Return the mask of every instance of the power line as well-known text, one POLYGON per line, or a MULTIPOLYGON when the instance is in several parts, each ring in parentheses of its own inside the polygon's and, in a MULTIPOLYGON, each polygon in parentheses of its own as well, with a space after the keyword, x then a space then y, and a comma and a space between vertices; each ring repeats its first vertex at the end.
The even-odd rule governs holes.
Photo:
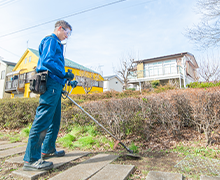
POLYGON ((0 7, 7 5, 16 1, 18 0, 2 0, 4 1, 0 1, 0 7))
POLYGON ((1 47, 0 48, 1 49, 2 49, 7 52, 14 55, 15 56, 20 57, 20 56, 9 51, 1 47))
POLYGON ((52 22, 57 21, 61 19, 67 18, 73 16, 74 16, 88 12, 98 9, 109 6, 115 4, 125 1, 128 1, 126 0, 117 0, 119 1, 115 1, 107 4, 102 5, 92 8, 85 10, 75 13, 69 15, 56 19, 52 20, 42 23, 26 28, 16 31, 0 36, 0 38, 8 36, 14 34, 24 31, 35 28, 36 27, 44 25, 52 22))

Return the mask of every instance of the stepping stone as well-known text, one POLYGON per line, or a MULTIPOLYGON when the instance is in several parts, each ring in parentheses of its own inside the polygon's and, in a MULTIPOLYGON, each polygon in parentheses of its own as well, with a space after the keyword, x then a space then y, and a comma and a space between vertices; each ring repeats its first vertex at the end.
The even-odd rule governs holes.
POLYGON ((5 144, 9 144, 11 142, 9 141, 0 141, 0 145, 5 144))
POLYGON ((215 177, 205 176, 200 176, 200 180, 220 180, 220 177, 219 176, 215 177))
POLYGON ((134 169, 135 166, 133 165, 124 165, 114 164, 110 164, 106 166, 101 170, 89 179, 92 180, 101 180, 99 179, 106 180, 125 180, 134 169))
POLYGON ((69 180, 82 180, 90 178, 90 177, 96 173, 101 169, 119 157, 116 155, 102 154, 98 154, 90 159, 79 164, 57 175, 50 179, 51 180, 58 180, 62 179, 69 180))
MULTIPOLYGON (((75 160, 88 154, 90 153, 88 152, 78 151, 74 151, 72 152, 66 153, 66 155, 62 157, 54 157, 46 160, 49 161, 50 161, 54 163, 54 168, 57 168, 73 160, 75 160)), ((37 179, 38 177, 43 175, 49 171, 23 171, 22 168, 18 170, 12 172, 13 176, 28 180, 30 180, 37 179)), ((13 158, 9 161, 12 163, 18 163, 23 164, 23 156, 18 157, 20 158, 13 158)))
POLYGON ((14 147, 19 146, 23 145, 22 146, 26 145, 26 143, 17 142, 19 143, 12 143, 8 144, 0 145, 0 150, 2 150, 14 147))
POLYGON ((25 155, 21 156, 13 157, 12 158, 5 160, 5 162, 10 163, 22 164, 25 162, 23 160, 24 156, 25 155))
POLYGON ((14 155, 16 154, 25 152, 26 148, 26 146, 20 146, 22 147, 18 147, 10 149, 0 151, 0 158, 4 158, 9 156, 14 155))
POLYGON ((173 179, 178 180, 182 180, 183 178, 182 174, 176 173, 158 172, 160 171, 150 171, 147 176, 146 179, 147 180, 175 180, 173 179))

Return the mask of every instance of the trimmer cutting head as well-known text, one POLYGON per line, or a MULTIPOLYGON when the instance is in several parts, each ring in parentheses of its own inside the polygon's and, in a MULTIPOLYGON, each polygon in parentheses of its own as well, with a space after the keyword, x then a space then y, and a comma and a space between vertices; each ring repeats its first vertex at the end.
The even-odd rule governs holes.
POLYGON ((141 156, 138 155, 134 153, 132 154, 133 153, 129 153, 124 155, 126 156, 137 159, 141 159, 141 156))
POLYGON ((126 156, 133 158, 138 159, 139 159, 142 157, 136 154, 130 149, 121 142, 120 142, 118 139, 114 145, 114 150, 118 144, 120 144, 130 153, 123 155, 126 156))

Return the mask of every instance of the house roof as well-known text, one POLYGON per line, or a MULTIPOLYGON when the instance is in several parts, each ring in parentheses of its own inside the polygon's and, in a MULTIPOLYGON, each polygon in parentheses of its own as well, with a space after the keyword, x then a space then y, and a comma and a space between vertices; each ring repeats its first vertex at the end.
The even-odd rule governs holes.
POLYGON ((163 56, 152 58, 141 60, 135 61, 135 63, 139 63, 148 62, 159 60, 164 60, 174 58, 182 57, 186 55, 187 56, 191 56, 193 58, 193 62, 196 68, 197 66, 198 68, 198 65, 195 59, 194 55, 188 52, 184 52, 180 53, 174 54, 163 56))
MULTIPOLYGON (((79 64, 70 60, 70 59, 65 58, 65 66, 73 68, 82 70, 95 73, 98 74, 100 73, 94 71, 93 70, 79 64)), ((27 48, 35 54, 35 55, 39 57, 39 51, 31 48, 27 48)))
POLYGON ((31 48, 27 48, 34 53, 38 58, 39 56, 39 51, 31 48))
POLYGON ((111 75, 109 76, 105 76, 103 77, 105 81, 108 81, 114 78, 116 78, 120 81, 121 81, 122 84, 123 82, 119 76, 115 75, 111 75))
POLYGON ((97 72, 93 71, 93 70, 81 65, 66 58, 65 59, 65 66, 72 67, 73 68, 82 70, 95 73, 100 74, 97 72))
POLYGON ((7 65, 14 66, 16 65, 16 63, 3 60, 1 61, 7 64, 7 65))

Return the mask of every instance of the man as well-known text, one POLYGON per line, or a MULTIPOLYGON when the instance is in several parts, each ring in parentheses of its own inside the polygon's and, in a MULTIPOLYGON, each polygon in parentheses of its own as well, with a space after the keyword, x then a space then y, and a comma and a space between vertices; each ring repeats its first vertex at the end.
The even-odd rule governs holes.
POLYGON ((65 84, 67 79, 72 80, 75 76, 70 72, 65 72, 65 63, 63 55, 63 44, 60 43, 71 35, 72 27, 65 21, 61 20, 61 21, 56 22, 54 31, 51 36, 48 36, 44 38, 39 46, 39 58, 36 70, 37 72, 48 71, 48 77, 46 87, 46 92, 40 95, 39 105, 36 111, 36 115, 30 131, 28 142, 24 158, 24 163, 23 170, 29 171, 34 170, 48 170, 53 168, 53 163, 42 160, 48 157, 53 156, 60 157, 65 155, 65 151, 57 151, 55 145, 55 144, 59 130, 61 117, 61 101, 62 89, 65 84))

